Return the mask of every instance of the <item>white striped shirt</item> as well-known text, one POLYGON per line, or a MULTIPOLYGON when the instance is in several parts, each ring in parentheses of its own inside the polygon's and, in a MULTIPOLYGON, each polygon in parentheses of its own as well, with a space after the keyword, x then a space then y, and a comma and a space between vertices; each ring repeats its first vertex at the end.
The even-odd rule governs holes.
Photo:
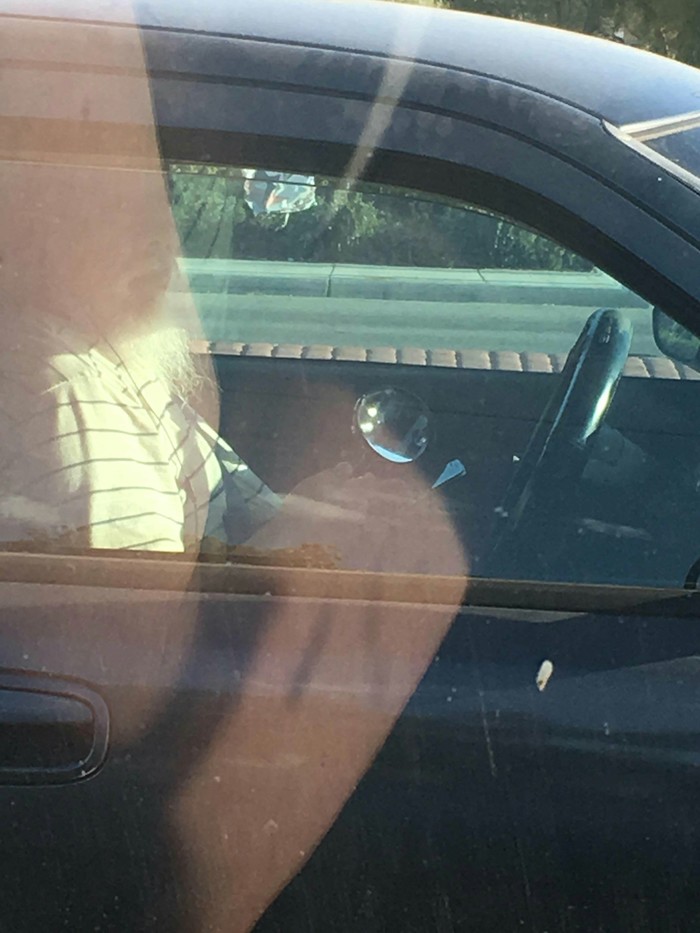
POLYGON ((63 324, 44 315, 20 320, 5 313, 0 318, 4 333, 0 356, 0 539, 9 542, 62 542, 72 547, 167 551, 194 550, 205 535, 238 544, 275 513, 280 501, 188 404, 174 396, 161 380, 134 378, 121 361, 63 324))

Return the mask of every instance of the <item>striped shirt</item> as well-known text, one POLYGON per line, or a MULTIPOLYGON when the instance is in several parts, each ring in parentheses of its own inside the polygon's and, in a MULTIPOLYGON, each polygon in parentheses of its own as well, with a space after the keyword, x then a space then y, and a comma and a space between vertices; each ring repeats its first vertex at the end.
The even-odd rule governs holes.
POLYGON ((38 315, 21 321, 5 313, 0 318, 3 329, 3 344, 0 348, 0 540, 7 542, 59 542, 70 547, 170 551, 194 550, 204 537, 213 537, 236 545, 272 516, 281 502, 197 413, 156 378, 136 378, 112 352, 99 347, 57 320, 38 315))

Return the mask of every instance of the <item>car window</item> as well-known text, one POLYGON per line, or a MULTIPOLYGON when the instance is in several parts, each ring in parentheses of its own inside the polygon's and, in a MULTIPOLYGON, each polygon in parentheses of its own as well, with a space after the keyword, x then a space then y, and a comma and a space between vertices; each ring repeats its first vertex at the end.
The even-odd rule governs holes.
POLYGON ((13 236, 7 242, 9 262, 23 269, 48 223, 71 234, 48 239, 41 282, 25 274, 13 299, 23 313, 4 316, 7 334, 0 415, 0 534, 7 547, 46 551, 154 552, 268 564, 451 577, 462 587, 472 578, 680 586, 694 573, 698 488, 697 371, 684 359, 669 359, 656 346, 655 309, 640 295, 591 263, 584 248, 575 251, 538 232, 526 217, 508 218, 469 201, 377 182, 353 182, 289 167, 226 166, 171 163, 165 171, 15 163, 6 167, 13 236), (38 310, 34 286, 44 295, 38 310))
POLYGON ((649 120, 620 127, 609 126, 610 131, 625 143, 677 175, 696 188, 699 182, 698 173, 699 166, 700 122, 700 112, 694 111, 669 117, 649 120))
MULTIPOLYGON (((392 349, 412 360, 426 357, 438 364, 465 350, 492 354, 508 350, 524 355, 521 362, 545 365, 535 354, 545 353, 558 369, 590 313, 602 306, 624 308, 634 322, 633 355, 656 356, 649 304, 576 253, 521 224, 470 204, 387 185, 347 182, 329 177, 297 176, 296 190, 309 192, 303 207, 286 213, 269 180, 270 208, 254 201, 250 191, 250 169, 174 164, 169 173, 175 216, 183 243, 182 268, 195 297, 205 337, 220 346, 247 346, 248 353, 289 345, 345 357, 362 347, 370 359, 391 358, 392 349)), ((477 366, 480 356, 471 352, 466 360, 477 366)))
POLYGON ((280 488, 319 447, 318 435, 297 429, 302 418, 308 425, 329 416, 336 424, 320 446, 338 456, 360 457, 358 437, 368 445, 363 467, 399 480, 403 463, 418 469, 426 488, 436 487, 469 572, 487 576, 583 582, 681 585, 696 556, 690 528, 696 511, 695 468, 699 439, 687 406, 697 399, 696 371, 661 354, 654 339, 651 304, 576 252, 517 221, 476 205, 386 184, 354 183, 319 175, 293 176, 301 209, 281 210, 274 190, 292 177, 281 172, 176 163, 170 166, 169 184, 183 251, 181 267, 195 297, 207 351, 220 355, 222 379, 239 379, 233 391, 240 417, 223 418, 225 428, 280 488), (592 320, 603 313, 595 341, 607 342, 605 320, 614 327, 622 356, 587 363, 571 399, 556 394, 572 378, 571 367, 592 320), (274 430, 266 438, 240 427, 254 419, 245 406, 260 403, 259 377, 273 394, 297 392, 294 362, 305 364, 304 396, 275 403, 274 430), (277 360, 262 371, 236 370, 233 358, 277 360), (591 419, 586 436, 556 426, 559 418, 580 424, 591 419), (251 195, 251 179, 258 177, 257 202, 251 195))

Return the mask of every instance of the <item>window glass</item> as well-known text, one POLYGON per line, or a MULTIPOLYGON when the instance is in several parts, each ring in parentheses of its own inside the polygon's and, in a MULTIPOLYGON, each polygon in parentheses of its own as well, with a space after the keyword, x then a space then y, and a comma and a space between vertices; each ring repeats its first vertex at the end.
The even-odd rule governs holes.
POLYGON ((427 489, 435 485, 454 537, 452 545, 472 574, 584 582, 681 585, 696 556, 689 528, 697 516, 696 469, 699 436, 687 407, 697 401, 696 371, 663 355, 654 340, 651 305, 580 255, 521 223, 463 202, 382 184, 356 183, 320 176, 296 176, 298 210, 263 209, 266 196, 274 204, 274 172, 259 174, 257 202, 250 195, 256 169, 172 164, 169 179, 183 251, 182 266, 191 284, 205 336, 219 353, 225 400, 223 428, 280 490, 307 474, 312 450, 316 469, 347 455, 375 473, 399 481, 407 462, 427 489), (594 340, 619 342, 621 355, 589 353, 581 342, 591 319, 606 310, 618 332, 612 339, 602 330, 594 340), (289 367, 235 370, 235 356, 344 364, 340 369, 304 368, 303 387, 289 367), (268 433, 240 427, 255 421, 263 393, 273 429, 268 433), (393 364, 394 372, 357 367, 357 363, 393 364), (314 425, 326 424, 322 440, 314 425))
POLYGON ((695 128, 648 141, 647 144, 657 152, 669 159, 698 177, 700 166, 700 127, 695 128))
POLYGON ((580 256, 532 230, 493 213, 460 202, 385 185, 362 183, 354 185, 327 177, 297 175, 297 191, 308 190, 304 208, 286 213, 275 204, 269 212, 250 199, 250 169, 176 164, 170 167, 170 181, 175 215, 184 248, 182 264, 194 293, 206 338, 221 343, 377 348, 538 352, 565 355, 591 312, 602 306, 624 308, 635 321, 633 353, 654 356, 658 354, 652 335, 649 305, 580 256))
POLYGON ((665 159, 665 168, 673 170, 677 166, 677 173, 692 185, 697 188, 700 166, 700 113, 694 111, 688 113, 619 127, 609 127, 613 133, 626 144, 632 145, 648 158, 655 153, 665 159))
POLYGON ((167 172, 14 163, 4 167, 11 234, 2 242, 6 276, 0 431, 0 535, 8 548, 185 554, 295 566, 450 576, 461 589, 474 577, 679 586, 695 572, 699 492, 698 374, 688 353, 665 357, 655 342, 674 328, 643 299, 579 255, 519 222, 469 204, 385 184, 357 183, 285 170, 172 164, 167 172), (41 253, 42 276, 31 274, 41 253))

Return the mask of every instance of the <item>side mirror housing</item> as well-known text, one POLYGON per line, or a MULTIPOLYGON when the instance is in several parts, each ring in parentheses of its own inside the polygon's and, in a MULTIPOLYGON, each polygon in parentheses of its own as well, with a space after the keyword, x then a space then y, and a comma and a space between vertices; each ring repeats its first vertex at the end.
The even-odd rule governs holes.
POLYGON ((663 354, 677 361, 696 369, 700 371, 700 338, 655 306, 653 313, 653 331, 656 344, 663 354))

